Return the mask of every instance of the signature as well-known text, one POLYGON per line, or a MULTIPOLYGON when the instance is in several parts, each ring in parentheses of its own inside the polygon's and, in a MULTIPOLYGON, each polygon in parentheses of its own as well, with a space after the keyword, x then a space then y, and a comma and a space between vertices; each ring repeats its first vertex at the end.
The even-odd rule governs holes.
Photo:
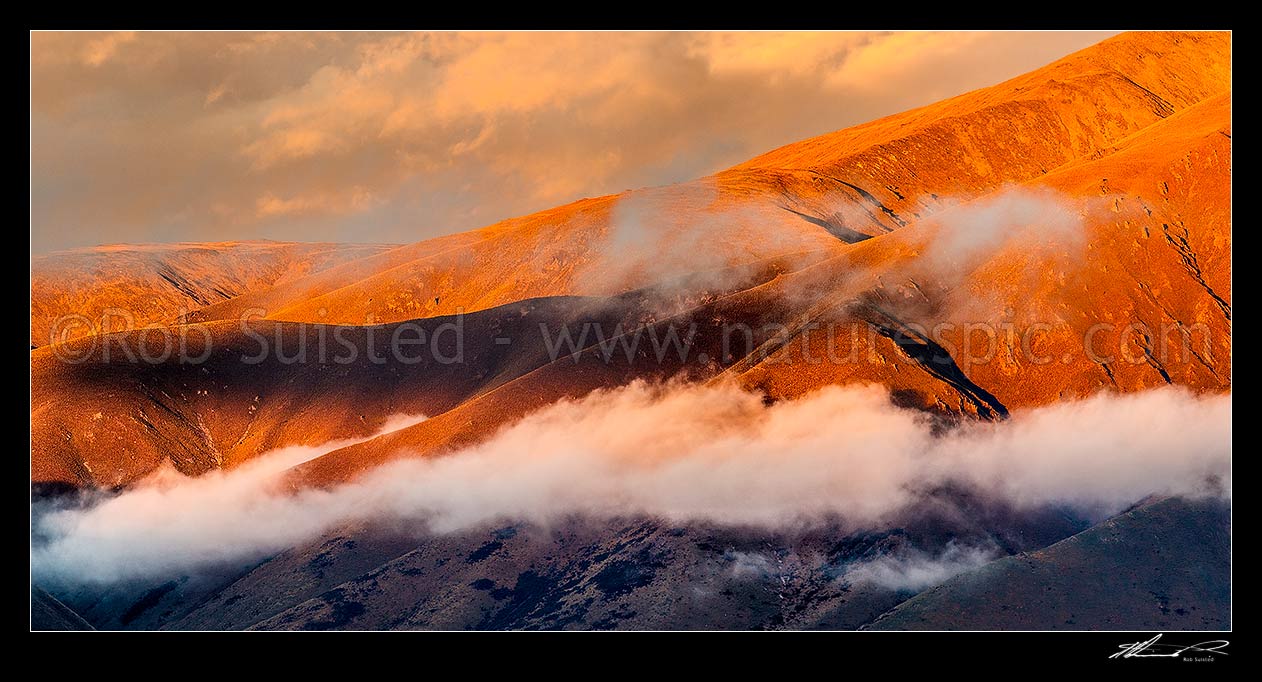
POLYGON ((1163 635, 1159 633, 1147 641, 1124 644, 1120 645, 1119 650, 1111 655, 1109 659, 1124 658, 1179 658, 1186 653, 1195 654, 1208 654, 1210 658, 1217 654, 1228 655, 1223 649, 1230 643, 1226 640, 1212 640, 1190 645, 1178 645, 1158 643, 1163 635))

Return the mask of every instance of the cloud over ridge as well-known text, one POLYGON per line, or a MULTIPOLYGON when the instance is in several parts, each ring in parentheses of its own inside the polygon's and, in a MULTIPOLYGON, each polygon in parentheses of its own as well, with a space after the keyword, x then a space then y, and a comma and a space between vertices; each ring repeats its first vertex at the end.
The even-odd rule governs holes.
MULTIPOLYGON (((454 532, 506 521, 552 524, 577 516, 601 519, 645 515, 670 521, 772 527, 834 519, 872 528, 942 485, 966 486, 1018 506, 1065 504, 1112 513, 1150 494, 1230 496, 1231 397, 1168 388, 1127 395, 1110 394, 1019 412, 1004 423, 969 423, 938 436, 923 414, 895 407, 882 389, 871 386, 832 386, 802 398, 766 406, 759 395, 728 385, 636 384, 549 406, 504 429, 486 442, 446 456, 398 461, 335 489, 277 492, 277 475, 298 459, 283 450, 235 470, 188 479, 165 472, 126 492, 85 507, 38 514, 32 570, 40 579, 97 582, 162 575, 216 562, 256 558, 314 538, 340 524, 362 521, 399 524, 429 532, 454 532)), ((979 559, 963 549, 958 556, 910 558, 911 564, 868 567, 876 582, 920 581, 979 559)))

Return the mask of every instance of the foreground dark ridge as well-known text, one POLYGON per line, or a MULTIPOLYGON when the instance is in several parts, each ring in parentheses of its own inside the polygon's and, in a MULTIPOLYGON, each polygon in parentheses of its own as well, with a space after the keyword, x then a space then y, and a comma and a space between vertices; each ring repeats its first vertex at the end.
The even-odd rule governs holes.
POLYGON ((905 602, 873 623, 871 628, 885 630, 1226 630, 1231 628, 1231 528, 1229 503, 1215 499, 1196 500, 1166 499, 1136 508, 1044 549, 1005 558, 956 577, 905 602))
POLYGON ((1062 511, 1018 512, 968 495, 946 492, 907 512, 905 523, 884 531, 846 530, 839 525, 798 532, 763 532, 639 521, 611 524, 578 522, 548 531, 518 524, 450 535, 411 537, 379 528, 346 528, 242 570, 224 570, 96 591, 78 587, 61 595, 96 627, 110 629, 852 629, 867 627, 882 629, 1201 629, 1229 627, 1229 507, 1222 501, 1167 499, 1146 503, 1080 533, 1084 522, 1062 511), (916 583, 883 585, 858 580, 853 569, 873 560, 939 555, 949 543, 1009 555, 921 593, 916 583))

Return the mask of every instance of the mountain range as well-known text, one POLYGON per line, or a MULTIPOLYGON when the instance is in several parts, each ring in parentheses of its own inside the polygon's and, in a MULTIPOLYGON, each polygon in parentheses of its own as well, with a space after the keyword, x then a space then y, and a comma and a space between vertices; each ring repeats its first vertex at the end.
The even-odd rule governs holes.
MULTIPOLYGON (((1231 99, 1230 34, 1143 32, 1122 34, 1007 82, 783 147, 698 180, 583 200, 476 230, 403 245, 254 242, 109 246, 48 254, 31 260, 31 482, 36 505, 72 505, 125 492, 172 471, 183 477, 227 475, 284 448, 308 447, 314 454, 277 474, 281 494, 302 495, 355 484, 387 462, 445 457, 486 443, 533 413, 639 383, 732 386, 759 394, 767 407, 794 403, 833 386, 875 385, 943 433, 1093 396, 1175 387, 1200 396, 1231 395, 1231 99), (379 362, 403 334, 428 340, 404 362, 379 362)), ((757 528, 629 515, 611 523, 577 517, 552 526, 517 521, 441 534, 357 519, 246 565, 229 563, 106 587, 52 582, 33 587, 33 626, 120 629, 605 629, 1130 629, 1230 628, 1230 506, 1221 500, 1154 495, 1100 517, 1063 504, 1034 508, 945 487, 876 525, 833 519, 808 527, 757 528), (859 579, 884 557, 959 564, 945 581, 859 579)))

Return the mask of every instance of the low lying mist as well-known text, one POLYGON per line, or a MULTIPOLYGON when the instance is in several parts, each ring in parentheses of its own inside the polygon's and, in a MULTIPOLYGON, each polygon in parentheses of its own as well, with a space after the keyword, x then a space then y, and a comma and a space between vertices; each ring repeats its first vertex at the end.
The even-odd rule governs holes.
MULTIPOLYGON (((278 450, 233 470, 189 479, 167 469, 132 489, 70 509, 36 510, 31 559, 35 579, 55 583, 100 583, 164 575, 215 562, 256 560, 316 537, 341 524, 360 521, 385 522, 437 533, 455 532, 507 521, 550 525, 579 515, 600 520, 645 515, 668 521, 779 528, 839 519, 856 526, 876 528, 932 491, 947 485, 965 486, 1019 507, 1066 503, 1101 514, 1115 512, 1150 494, 1230 496, 1231 395, 1198 396, 1174 387, 1127 395, 1105 395, 1021 412, 1003 423, 970 423, 938 436, 924 414, 895 407, 883 389, 871 386, 829 387, 797 400, 766 406, 761 396, 730 385, 635 384, 552 405, 504 429, 480 445, 444 457, 401 459, 336 489, 281 493, 274 484, 285 468, 346 443, 278 450)), ((853 568, 851 579, 912 588, 989 558, 960 548, 951 556, 891 557, 888 562, 853 568)))
POLYGON ((903 551, 880 555, 874 558, 854 564, 848 568, 842 579, 855 585, 872 584, 891 590, 916 592, 941 583, 958 574, 978 567, 1003 555, 997 547, 959 546, 952 541, 939 554, 931 554, 915 548, 903 551))

